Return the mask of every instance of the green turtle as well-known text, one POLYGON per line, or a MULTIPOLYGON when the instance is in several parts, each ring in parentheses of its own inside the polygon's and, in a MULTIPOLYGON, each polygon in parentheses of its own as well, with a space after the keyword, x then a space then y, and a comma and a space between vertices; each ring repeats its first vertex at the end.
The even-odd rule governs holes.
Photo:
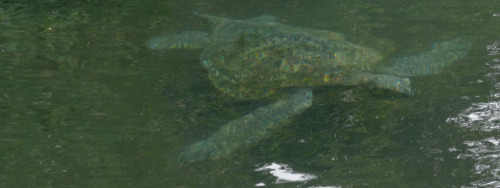
POLYGON ((242 99, 257 99, 267 97, 286 88, 295 88, 293 93, 286 98, 259 109, 222 126, 220 130, 207 139, 186 147, 178 157, 183 160, 190 161, 219 158, 228 154, 240 146, 258 141, 271 135, 273 129, 286 125, 293 116, 301 113, 311 106, 313 99, 312 88, 317 86, 340 85, 372 84, 376 87, 390 90, 404 94, 412 94, 413 92, 408 76, 419 76, 437 73, 443 68, 464 56, 472 48, 473 40, 467 37, 462 37, 451 40, 433 43, 430 50, 416 55, 394 59, 390 67, 384 67, 381 62, 383 54, 376 49, 365 47, 346 41, 342 34, 329 31, 291 26, 280 23, 276 17, 267 15, 243 20, 236 20, 203 14, 197 12, 193 13, 214 26, 211 33, 199 31, 185 31, 178 34, 156 36, 147 41, 147 46, 152 49, 172 49, 176 48, 195 49, 203 49, 200 55, 201 62, 208 71, 208 77, 219 90, 231 96, 242 99))

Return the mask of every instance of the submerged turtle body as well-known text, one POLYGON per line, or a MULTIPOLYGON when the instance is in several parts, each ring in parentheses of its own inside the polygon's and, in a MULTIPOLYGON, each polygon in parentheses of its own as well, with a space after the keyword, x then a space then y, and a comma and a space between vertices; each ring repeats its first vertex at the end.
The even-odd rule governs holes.
POLYGON ((217 88, 237 98, 261 98, 269 95, 281 88, 292 87, 311 87, 323 85, 341 84, 348 73, 355 70, 362 71, 371 71, 375 63, 382 58, 379 52, 375 50, 355 45, 344 40, 339 33, 331 33, 324 35, 316 35, 297 32, 289 32, 290 28, 274 22, 269 23, 265 22, 258 25, 254 22, 231 22, 216 28, 213 39, 213 43, 206 48, 200 56, 203 64, 209 71, 209 76, 217 88), (220 30, 228 30, 228 33, 235 33, 226 38, 215 34, 220 30))
POLYGON ((374 49, 357 45, 345 40, 342 34, 328 31, 290 26, 279 23, 275 17, 266 15, 246 20, 236 20, 197 13, 194 14, 206 20, 214 26, 211 34, 199 31, 187 31, 174 35, 165 35, 152 38, 148 42, 148 46, 153 49, 191 48, 203 48, 200 58, 202 63, 208 71, 209 77, 218 89, 234 97, 241 98, 260 98, 268 96, 283 88, 301 88, 287 99, 284 99, 223 125, 220 131, 209 138, 186 148, 180 157, 188 160, 213 159, 225 155, 240 145, 257 141, 269 136, 272 129, 286 124, 287 120, 307 109, 312 103, 312 87, 328 85, 340 85, 373 84, 379 88, 389 89, 401 93, 408 94, 412 93, 410 81, 406 76, 424 75, 436 73, 456 60, 465 56, 472 46, 473 41, 468 38, 459 38, 447 41, 434 43, 430 51, 412 56, 394 59, 391 67, 383 67, 378 64, 382 59, 381 53, 374 49))
MULTIPOLYGON (((150 47, 154 49, 177 48, 203 48, 200 58, 203 64, 209 71, 209 77, 217 88, 230 95, 239 98, 261 98, 269 95, 281 88, 290 87, 311 87, 323 85, 344 84, 356 84, 354 78, 346 79, 345 77, 358 72, 372 72, 376 63, 382 59, 381 53, 376 50, 356 45, 345 40, 342 34, 326 31, 288 26, 277 22, 275 17, 269 16, 263 16, 242 21, 212 16, 196 14, 214 24, 213 33, 210 35, 206 33, 195 31, 184 32, 178 35, 169 35, 157 37, 150 40, 150 47)), ((409 85, 399 89, 403 92, 410 93, 409 85)))

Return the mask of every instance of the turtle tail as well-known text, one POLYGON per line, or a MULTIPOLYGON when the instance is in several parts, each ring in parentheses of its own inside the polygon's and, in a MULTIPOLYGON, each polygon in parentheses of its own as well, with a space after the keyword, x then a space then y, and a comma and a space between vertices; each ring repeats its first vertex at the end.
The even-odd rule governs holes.
POLYGON ((395 75, 402 76, 419 76, 438 73, 444 68, 450 65, 455 61, 460 59, 464 57, 472 48, 474 41, 473 37, 460 37, 455 39, 446 41, 438 42, 433 43, 430 51, 425 52, 412 56, 405 57, 399 58, 393 60, 393 66, 389 67, 383 69, 382 72, 395 75))

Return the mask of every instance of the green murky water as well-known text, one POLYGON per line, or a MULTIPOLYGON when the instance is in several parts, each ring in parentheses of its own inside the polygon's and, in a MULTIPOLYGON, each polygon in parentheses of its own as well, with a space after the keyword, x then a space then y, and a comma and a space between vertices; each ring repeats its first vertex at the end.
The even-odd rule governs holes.
POLYGON ((317 187, 500 187, 500 135, 500 4, 495 1, 404 1, 396 3, 389 1, 213 1, 30 1, 0 1, 0 187, 317 187), (472 36, 478 38, 472 51, 465 57, 439 74, 412 78, 415 96, 395 96, 363 86, 314 88, 315 99, 311 109, 293 119, 290 125, 275 132, 273 137, 242 148, 223 159, 190 163, 179 163, 176 158, 182 148, 209 137, 222 125, 274 100, 240 100, 229 97, 213 87, 198 59, 199 51, 154 51, 146 48, 145 41, 152 36, 195 29, 207 30, 208 26, 189 13, 194 10, 220 16, 243 19, 266 14, 277 16, 281 22, 296 26, 321 29, 344 33, 349 41, 383 50, 392 58, 425 51, 433 41, 452 39, 458 36, 472 36), (284 173, 270 167, 272 163, 289 170, 288 176, 303 175, 303 180, 287 183, 284 173))

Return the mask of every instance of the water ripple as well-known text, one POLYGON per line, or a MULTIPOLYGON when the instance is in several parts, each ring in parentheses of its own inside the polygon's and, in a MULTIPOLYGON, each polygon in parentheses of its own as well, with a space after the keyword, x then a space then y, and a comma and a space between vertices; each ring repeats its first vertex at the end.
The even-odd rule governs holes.
MULTIPOLYGON (((486 64, 491 70, 483 76, 492 84, 489 96, 490 101, 473 103, 471 106, 459 113, 457 116, 448 118, 447 122, 456 123, 461 127, 470 128, 475 138, 479 134, 489 135, 478 140, 474 139, 469 140, 467 138, 463 143, 466 147, 465 151, 457 156, 457 159, 473 159, 475 163, 472 171, 478 176, 478 180, 472 182, 468 185, 462 187, 500 187, 500 137, 496 136, 500 128, 500 100, 500 82, 499 78, 500 74, 500 58, 494 57, 491 61, 486 64)), ((487 53, 491 56, 495 56, 500 55, 500 42, 496 41, 491 44, 486 46, 487 53)))
POLYGON ((474 167, 474 172, 484 178, 477 181, 471 183, 472 186, 477 187, 500 187, 500 137, 490 137, 480 140, 466 141, 463 143, 467 146, 467 150, 464 154, 460 154, 456 157, 459 159, 464 159, 471 158, 477 161, 474 167))
POLYGON ((492 44, 487 46, 486 47, 488 51, 488 55, 496 55, 500 54, 500 47, 499 49, 500 42, 496 41, 492 44))
POLYGON ((497 130, 500 129, 500 101, 491 101, 493 102, 482 103, 478 103, 472 104, 472 106, 468 108, 461 113, 456 117, 448 118, 446 122, 454 122, 458 123, 462 127, 467 127, 487 131, 497 130))

